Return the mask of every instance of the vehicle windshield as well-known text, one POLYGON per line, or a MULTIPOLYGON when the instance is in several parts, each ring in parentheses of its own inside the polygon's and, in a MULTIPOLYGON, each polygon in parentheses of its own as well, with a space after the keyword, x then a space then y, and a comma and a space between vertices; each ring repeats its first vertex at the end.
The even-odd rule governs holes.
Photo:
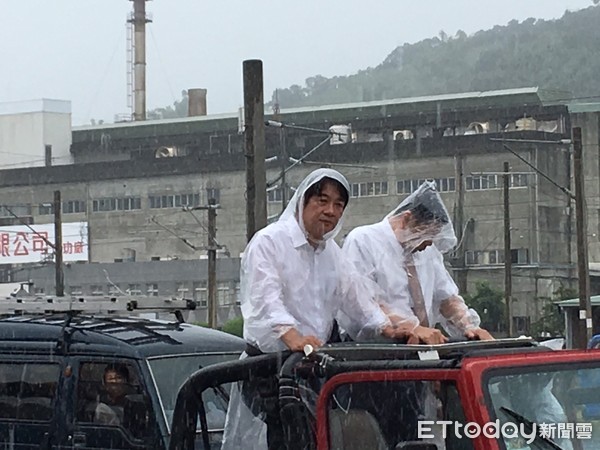
POLYGON ((587 365, 571 366, 566 367, 554 366, 547 368, 527 368, 504 370, 494 370, 483 384, 492 421, 498 420, 501 428, 506 424, 507 433, 500 433, 500 439, 508 450, 543 449, 583 450, 600 448, 600 368, 587 365), (521 428, 526 432, 531 438, 524 437, 521 428), (512 423, 518 428, 518 432, 514 432, 512 423), (536 440, 531 439, 535 434, 536 440))
MULTIPOLYGON (((155 382, 158 393, 160 397, 169 429, 171 429, 171 423, 178 392, 180 388, 188 377, 201 368, 214 364, 239 358, 239 353, 223 353, 217 354, 186 355, 157 358, 149 360, 150 369, 155 382)), ((218 390, 206 390, 203 395, 209 431, 224 429, 227 407, 227 400, 218 390)), ((223 392, 229 392, 228 386, 223 385, 223 392)))

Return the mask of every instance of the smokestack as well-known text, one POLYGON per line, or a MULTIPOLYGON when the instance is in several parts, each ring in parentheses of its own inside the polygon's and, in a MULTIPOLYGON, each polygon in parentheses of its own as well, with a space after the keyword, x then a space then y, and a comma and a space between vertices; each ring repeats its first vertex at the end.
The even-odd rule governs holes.
POLYGON ((207 115, 207 105, 206 101, 207 97, 207 89, 197 88, 188 90, 188 116, 203 116, 207 115))
POLYGON ((129 0, 134 2, 134 9, 133 16, 130 20, 134 26, 134 121, 146 120, 146 23, 152 22, 146 15, 145 0, 129 0))

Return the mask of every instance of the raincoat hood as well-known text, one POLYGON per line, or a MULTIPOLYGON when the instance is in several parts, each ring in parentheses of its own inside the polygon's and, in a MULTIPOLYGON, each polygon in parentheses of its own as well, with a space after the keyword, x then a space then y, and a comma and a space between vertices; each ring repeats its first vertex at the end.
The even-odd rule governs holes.
POLYGON ((425 241, 431 241, 441 253, 448 252, 456 245, 457 241, 448 212, 433 182, 424 182, 419 188, 402 201, 399 206, 385 217, 390 223, 398 240, 405 250, 412 253, 425 241), (409 211, 412 217, 409 226, 400 227, 398 223, 402 216, 406 216, 409 211))
MULTIPOLYGON (((335 170, 326 168, 321 168, 310 173, 301 183, 284 211, 281 215, 278 221, 284 221, 294 217, 297 221, 303 233, 308 239, 308 235, 304 224, 303 217, 304 201, 306 192, 311 186, 325 178, 329 178, 338 181, 344 188, 348 194, 348 199, 350 196, 350 187, 348 181, 342 174, 335 170)), ((323 242, 335 237, 340 231, 342 227, 347 208, 345 208, 342 216, 333 230, 323 235, 322 243, 323 242)))

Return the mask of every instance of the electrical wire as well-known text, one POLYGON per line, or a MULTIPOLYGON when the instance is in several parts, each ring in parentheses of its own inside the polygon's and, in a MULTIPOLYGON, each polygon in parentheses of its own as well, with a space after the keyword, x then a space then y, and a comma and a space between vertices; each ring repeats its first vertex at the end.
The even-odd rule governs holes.
POLYGON ((151 26, 149 28, 151 39, 157 54, 159 62, 159 65, 162 71, 174 104, 178 101, 175 95, 165 68, 165 64, 164 63, 160 52, 151 26))
POLYGON ((89 107, 86 113, 86 118, 90 118, 92 108, 95 106, 96 99, 101 90, 105 80, 110 70, 113 60, 122 41, 127 30, 123 29, 116 42, 113 48, 113 50, 108 62, 105 67, 104 71, 101 77, 96 90, 91 98, 89 107))

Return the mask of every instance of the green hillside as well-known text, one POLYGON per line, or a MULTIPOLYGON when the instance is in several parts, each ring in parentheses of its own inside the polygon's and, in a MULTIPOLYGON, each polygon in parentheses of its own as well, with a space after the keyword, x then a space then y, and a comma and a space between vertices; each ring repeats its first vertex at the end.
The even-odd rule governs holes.
MULTIPOLYGON (((438 36, 412 44, 405 44, 393 50, 378 67, 364 69, 353 75, 328 78, 317 75, 306 80, 304 86, 295 85, 278 90, 278 100, 281 108, 330 104, 429 95, 533 86, 571 91, 576 98, 600 97, 600 5, 575 12, 566 12, 561 19, 548 21, 531 18, 520 23, 515 20, 504 26, 499 26, 468 36, 460 30, 455 36, 448 36, 443 32, 438 36)), ((276 96, 273 92, 271 104, 276 96)))

